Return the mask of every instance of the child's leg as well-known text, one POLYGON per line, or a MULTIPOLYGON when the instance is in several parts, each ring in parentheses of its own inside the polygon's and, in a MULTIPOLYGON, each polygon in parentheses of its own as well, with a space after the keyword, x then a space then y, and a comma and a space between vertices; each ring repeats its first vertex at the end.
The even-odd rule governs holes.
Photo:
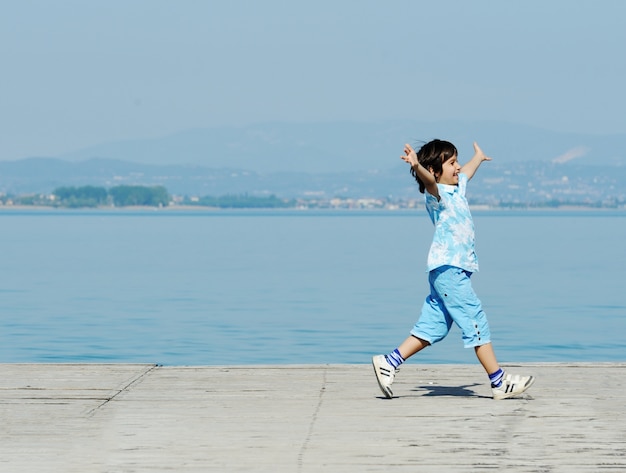
POLYGON ((498 365, 492 345, 493 344, 489 343, 475 348, 476 354, 481 364, 489 376, 491 382, 492 392, 494 399, 503 399, 517 396, 521 394, 531 387, 535 379, 533 376, 529 376, 511 375, 504 372, 498 365))
POLYGON ((448 314, 461 329, 465 346, 474 348, 479 361, 488 374, 495 397, 500 398, 509 397, 519 394, 529 387, 535 379, 531 377, 508 377, 500 367, 498 363, 491 343, 489 325, 481 303, 472 288, 470 278, 471 274, 459 268, 449 267, 432 284, 441 298, 448 314))
POLYGON ((432 344, 440 341, 446 337, 453 323, 452 319, 447 312, 440 296, 434 286, 434 282, 442 270, 437 268, 429 273, 429 277, 430 293, 425 299, 419 318, 410 333, 409 337, 404 340, 396 350, 402 358, 402 362, 432 344))
POLYGON ((405 360, 412 356, 423 349, 430 345, 427 341, 421 339, 415 336, 411 335, 397 348, 404 360, 405 360))
POLYGON ((487 344, 475 347, 475 351, 478 359, 488 375, 490 375, 498 371, 500 368, 498 363, 491 343, 487 343, 487 344))
POLYGON ((430 344, 426 341, 411 335, 396 349, 387 355, 377 355, 372 358, 372 362, 379 386, 385 397, 390 398, 394 395, 391 390, 391 386, 394 380, 395 374, 400 365, 408 358, 430 344))
POLYGON ((400 346, 390 353, 386 355, 382 355, 386 361, 394 370, 398 369, 400 365, 404 363, 408 358, 429 345, 430 344, 426 341, 411 334, 400 346))
POLYGON ((405 360, 431 344, 443 339, 448 333, 453 322, 444 312, 442 303, 432 285, 433 275, 438 272, 431 272, 429 279, 431 287, 431 293, 426 299, 419 319, 408 338, 403 341, 394 351, 386 355, 376 355, 372 358, 372 362, 379 386, 385 397, 390 398, 394 395, 390 388, 394 380, 397 370, 405 360), (433 342, 426 341, 429 337, 433 342))
POLYGON ((505 373, 500 367, 497 361, 493 347, 491 343, 487 343, 487 344, 475 347, 475 352, 478 359, 488 375, 491 383, 492 388, 500 387, 505 373))
POLYGON ((411 331, 410 336, 403 341, 393 352, 385 356, 388 362, 395 370, 407 359, 428 346, 441 340, 448 334, 453 322, 451 317, 446 313, 440 298, 434 290, 431 283, 431 293, 426 299, 423 305, 420 317, 411 331))

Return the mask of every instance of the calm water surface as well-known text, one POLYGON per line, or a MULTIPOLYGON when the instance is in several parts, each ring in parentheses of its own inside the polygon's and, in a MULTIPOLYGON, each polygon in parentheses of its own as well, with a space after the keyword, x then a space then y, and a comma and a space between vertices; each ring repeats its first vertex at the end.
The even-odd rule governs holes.
MULTIPOLYGON (((148 362, 177 365, 324 363, 369 363, 370 355, 391 350, 406 337, 416 318, 428 289, 425 261, 433 229, 425 212, 279 212, 61 211, 57 212, 1 211, 3 257, 0 261, 0 362, 148 362)), ((502 361, 626 361, 626 298, 623 243, 626 237, 626 212, 474 212, 481 271, 473 276, 475 290, 481 298, 490 321, 496 352, 502 361)), ((418 354, 413 360, 423 363, 475 363, 473 351, 464 349, 456 327, 445 341, 418 354)))

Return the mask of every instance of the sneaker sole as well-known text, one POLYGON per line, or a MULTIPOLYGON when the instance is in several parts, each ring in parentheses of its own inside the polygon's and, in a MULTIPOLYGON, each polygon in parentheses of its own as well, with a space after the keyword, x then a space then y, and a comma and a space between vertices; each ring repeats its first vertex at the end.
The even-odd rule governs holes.
POLYGON ((379 367, 377 365, 375 361, 375 357, 372 360, 372 365, 374 369, 377 381, 380 389, 383 394, 386 398, 391 399, 393 396, 391 389, 383 384, 380 377, 379 367))
POLYGON ((500 400, 509 398, 516 397, 522 394, 527 390, 533 385, 535 381, 535 377, 531 376, 529 380, 524 387, 523 390, 516 392, 507 393, 497 396, 494 395, 493 399, 496 400, 500 400))

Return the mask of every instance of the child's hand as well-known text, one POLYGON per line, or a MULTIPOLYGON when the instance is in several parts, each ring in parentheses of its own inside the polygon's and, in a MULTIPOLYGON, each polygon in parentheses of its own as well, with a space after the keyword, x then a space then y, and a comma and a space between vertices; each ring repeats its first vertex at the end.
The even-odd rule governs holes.
POLYGON ((417 165, 418 164, 418 160, 416 154, 416 153, 413 149, 409 144, 405 144, 404 151, 405 155, 401 156, 401 159, 410 164, 412 167, 417 165))
POLYGON ((480 162, 485 161, 490 161, 493 159, 491 158, 486 156, 482 150, 475 141, 473 145, 475 153, 474 158, 476 158, 480 160, 480 162))

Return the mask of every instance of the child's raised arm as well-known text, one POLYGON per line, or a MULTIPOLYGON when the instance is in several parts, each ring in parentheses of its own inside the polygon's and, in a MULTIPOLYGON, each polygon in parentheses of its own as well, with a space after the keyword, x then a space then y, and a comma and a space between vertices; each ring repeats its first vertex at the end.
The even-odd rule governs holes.
POLYGON ((416 174, 424 184, 424 186, 428 193, 435 197, 439 200, 439 195, 436 178, 433 173, 420 164, 415 151, 409 144, 405 144, 404 151, 405 154, 400 158, 410 164, 416 174))
POLYGON ((484 161, 489 161, 492 159, 486 156, 476 142, 473 143, 475 153, 471 160, 461 167, 461 172, 467 176, 468 180, 472 178, 475 173, 480 165, 484 161))

